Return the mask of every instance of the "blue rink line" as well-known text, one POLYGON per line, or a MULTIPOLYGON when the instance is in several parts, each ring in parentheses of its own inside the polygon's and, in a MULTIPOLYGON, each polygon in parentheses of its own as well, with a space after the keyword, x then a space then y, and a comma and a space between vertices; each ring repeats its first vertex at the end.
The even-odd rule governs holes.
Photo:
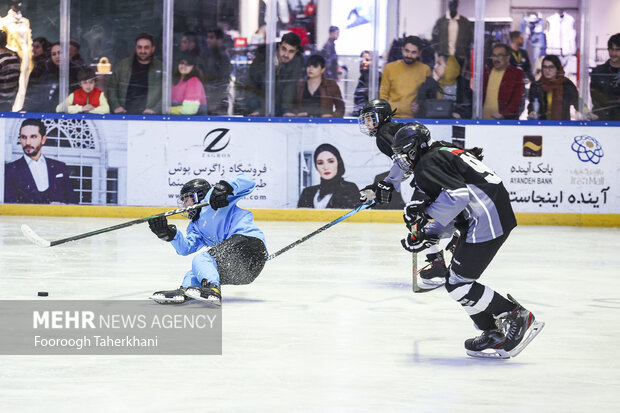
MULTIPOLYGON (((172 115, 130 115, 108 114, 104 115, 92 114, 41 113, 35 112, 25 113, 13 112, 0 112, 0 118, 28 118, 51 119, 80 119, 97 120, 101 119, 114 120, 134 120, 188 122, 224 122, 247 123, 264 123, 341 124, 354 124, 358 122, 357 118, 319 118, 297 117, 253 117, 231 116, 194 116, 172 115)), ((471 119, 394 119, 398 122, 404 122, 419 121, 428 125, 489 125, 522 126, 567 126, 571 127, 580 126, 602 127, 609 126, 616 127, 620 126, 620 121, 550 121, 528 120, 493 120, 471 119)))

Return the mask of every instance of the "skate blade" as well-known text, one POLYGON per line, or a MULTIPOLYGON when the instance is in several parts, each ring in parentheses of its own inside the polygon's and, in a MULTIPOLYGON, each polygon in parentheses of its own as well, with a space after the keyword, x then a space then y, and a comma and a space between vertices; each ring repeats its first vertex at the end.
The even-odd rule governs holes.
POLYGON ((192 290, 189 290, 185 291, 185 296, 198 301, 209 304, 213 306, 220 307, 221 305, 221 300, 220 300, 215 297, 213 297, 205 298, 201 296, 199 291, 192 290))
POLYGON ((514 349, 510 351, 510 357, 516 357, 534 338, 538 335, 545 325, 545 323, 540 321, 534 321, 526 333, 527 335, 514 349))
POLYGON ((507 359, 511 357, 511 354, 502 349, 488 349, 488 351, 478 351, 466 350, 467 355, 477 358, 502 359, 507 359))
POLYGON ((441 287, 445 285, 445 279, 441 279, 441 281, 433 281, 433 279, 428 279, 418 278, 414 290, 415 293, 420 293, 429 292, 441 287))
POLYGON ((178 296, 170 298, 167 298, 162 295, 153 295, 148 298, 159 304, 165 305, 168 304, 181 304, 186 302, 189 301, 182 296, 178 296))

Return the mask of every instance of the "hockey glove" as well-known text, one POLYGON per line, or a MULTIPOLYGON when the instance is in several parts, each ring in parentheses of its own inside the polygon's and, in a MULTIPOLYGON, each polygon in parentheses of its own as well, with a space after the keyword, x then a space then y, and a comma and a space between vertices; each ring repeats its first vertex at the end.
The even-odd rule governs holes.
POLYGON ((221 180, 215 185, 211 194, 209 202, 211 207, 215 210, 225 207, 229 205, 228 196, 233 194, 234 190, 232 186, 227 182, 225 180, 221 180))
POLYGON ((454 253, 454 251, 458 242, 459 242, 460 237, 460 233, 458 231, 454 233, 450 241, 445 248, 446 251, 451 251, 449 252, 454 253))
POLYGON ((360 202, 364 203, 368 202, 372 202, 376 197, 376 190, 375 185, 368 185, 360 191, 360 202))
POLYGON ((392 191, 394 190, 394 186, 390 183, 384 181, 380 181, 367 186, 360 191, 360 202, 369 202, 376 199, 377 204, 381 204, 390 203, 392 196, 392 191))
POLYGON ((382 204, 389 203, 392 198, 392 191, 394 190, 394 186, 390 183, 384 181, 380 181, 376 184, 377 188, 376 195, 378 203, 382 204))
POLYGON ((169 242, 173 240, 176 234, 177 230, 175 225, 168 225, 167 219, 164 215, 160 217, 148 219, 148 223, 151 231, 161 239, 165 241, 169 242))
POLYGON ((416 188, 412 197, 412 199, 404 208, 403 218, 408 228, 411 229, 415 224, 419 228, 424 227, 429 220, 429 216, 425 212, 426 207, 430 205, 433 201, 423 192, 416 188))
POLYGON ((406 238, 401 240, 402 247, 410 252, 414 252, 416 253, 428 248, 433 245, 437 244, 439 241, 439 237, 432 235, 427 234, 423 228, 409 234, 406 238))

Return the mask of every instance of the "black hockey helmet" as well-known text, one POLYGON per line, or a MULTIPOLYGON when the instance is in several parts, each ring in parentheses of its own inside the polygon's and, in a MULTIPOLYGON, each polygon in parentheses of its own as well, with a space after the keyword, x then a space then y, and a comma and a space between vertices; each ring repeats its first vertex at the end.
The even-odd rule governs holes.
MULTIPOLYGON (((179 202, 180 206, 184 206, 185 202, 188 198, 192 199, 194 204, 201 203, 212 186, 206 180, 199 178, 193 179, 184 184, 180 191, 179 202)), ((184 215, 193 221, 197 220, 200 214, 200 207, 189 211, 184 215)))
POLYGON ((358 122, 361 132, 370 136, 375 136, 379 127, 386 123, 391 121, 392 117, 396 111, 392 109, 388 101, 384 99, 375 99, 366 103, 361 110, 358 118, 358 122))
POLYGON ((395 156, 395 160, 401 169, 407 172, 413 169, 418 162, 420 158, 430 147, 434 142, 427 127, 421 123, 417 122, 412 122, 401 128, 394 136, 392 142, 392 149, 395 156))

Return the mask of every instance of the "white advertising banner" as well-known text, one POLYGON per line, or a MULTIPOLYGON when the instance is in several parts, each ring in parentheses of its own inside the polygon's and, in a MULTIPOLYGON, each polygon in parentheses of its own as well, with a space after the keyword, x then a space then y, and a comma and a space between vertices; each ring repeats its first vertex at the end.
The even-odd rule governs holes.
MULTIPOLYGON (((195 178, 202 178, 213 184, 242 172, 253 178, 257 184, 254 192, 243 200, 243 206, 249 208, 287 208, 287 163, 288 137, 297 135, 295 125, 280 125, 276 128, 266 123, 246 124, 242 123, 192 122, 131 122, 129 133, 128 161, 132 166, 129 171, 128 200, 129 205, 176 205, 179 192, 184 183, 195 178)), ((294 145, 299 143, 294 139, 289 142, 294 145)), ((295 174, 290 178, 295 179, 295 174)))
POLYGON ((131 166, 128 172, 128 204, 149 206, 164 205, 176 205, 176 200, 182 185, 193 178, 203 178, 212 184, 242 172, 253 178, 257 184, 255 191, 241 202, 241 206, 248 208, 296 208, 303 187, 320 185, 321 178, 314 163, 314 152, 321 144, 330 144, 339 151, 346 169, 344 176, 345 181, 353 182, 360 188, 373 182, 374 177, 389 169, 390 161, 377 150, 373 138, 362 135, 356 125, 340 124, 260 123, 238 122, 147 122, 133 121, 129 127, 128 162, 131 166))
POLYGON ((514 211, 532 213, 538 212, 553 213, 620 214, 620 194, 618 190, 620 167, 617 156, 620 152, 620 141, 617 128, 595 127, 525 126, 507 127, 468 125, 466 132, 466 147, 478 146, 484 148, 484 162, 502 178, 511 198, 514 211))
MULTIPOLYGON (((374 138, 362 135, 356 123, 268 122, 242 118, 227 122, 79 119, 55 119, 45 119, 48 137, 43 150, 45 156, 63 162, 70 168, 73 191, 79 194, 79 204, 96 205, 174 206, 183 183, 195 178, 203 178, 213 184, 243 172, 256 181, 256 190, 239 204, 246 208, 296 208, 302 198, 309 207, 326 207, 327 201, 321 201, 323 192, 335 191, 331 180, 336 174, 347 192, 345 208, 354 207, 357 200, 356 191, 384 177, 392 162, 378 150, 374 138), (319 172, 317 156, 326 150, 334 152, 342 164, 330 174, 319 172), (300 196, 305 189, 306 197, 300 196)), ((502 178, 509 192, 516 213, 538 213, 619 214, 620 140, 617 127, 523 125, 433 124, 428 125, 435 140, 464 140, 466 147, 484 147, 484 162, 502 178)), ((0 153, 6 164, 24 156, 18 137, 23 118, 0 119, 5 131, 0 153)), ((402 186, 402 197, 397 195, 389 207, 398 208, 411 197, 412 190, 407 181, 402 186)))

